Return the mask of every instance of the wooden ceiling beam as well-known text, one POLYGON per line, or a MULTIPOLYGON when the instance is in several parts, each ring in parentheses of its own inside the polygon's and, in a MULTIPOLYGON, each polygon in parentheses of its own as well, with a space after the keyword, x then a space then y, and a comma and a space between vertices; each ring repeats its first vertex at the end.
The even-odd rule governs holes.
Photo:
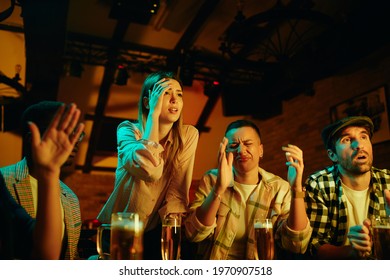
POLYGON ((35 103, 42 100, 57 100, 60 78, 63 68, 63 61, 62 61, 64 50, 66 34, 66 25, 68 13, 69 0, 59 0, 55 1, 49 0, 42 0, 38 1, 19 1, 21 5, 24 28, 26 56, 26 86, 29 90, 26 99, 28 103, 35 103))

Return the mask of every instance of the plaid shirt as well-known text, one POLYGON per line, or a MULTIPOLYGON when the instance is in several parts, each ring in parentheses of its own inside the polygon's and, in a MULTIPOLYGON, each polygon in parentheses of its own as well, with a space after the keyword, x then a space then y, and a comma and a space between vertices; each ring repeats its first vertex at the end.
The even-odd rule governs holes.
MULTIPOLYGON (((305 184, 307 195, 306 193, 307 212, 313 231, 310 244, 310 254, 315 257, 320 246, 324 244, 330 244, 340 246, 345 242, 348 232, 348 218, 346 198, 343 192, 339 171, 336 164, 310 175, 305 184)), ((370 194, 370 198, 368 212, 368 219, 377 216, 386 216, 384 189, 390 189, 390 171, 386 169, 382 170, 372 167, 371 171, 370 194)))
POLYGON ((217 169, 210 170, 204 175, 196 192, 194 201, 191 206, 190 213, 185 222, 185 227, 187 238, 193 242, 198 242, 198 257, 204 259, 227 259, 229 254, 229 250, 234 241, 237 230, 239 219, 245 217, 244 210, 248 213, 246 222, 248 229, 248 235, 245 259, 255 259, 255 253, 254 230, 253 226, 254 219, 264 217, 272 219, 275 231, 275 241, 281 247, 289 251, 296 253, 304 253, 310 239, 311 230, 309 222, 303 231, 294 231, 288 228, 286 221, 289 214, 291 199, 291 195, 289 183, 281 178, 260 168, 259 173, 262 178, 258 185, 250 195, 247 201, 243 201, 235 185, 229 187, 222 196, 221 203, 216 218, 215 223, 211 226, 206 226, 200 223, 196 217, 196 209, 201 206, 203 202, 209 194, 216 183, 218 171, 217 169))
MULTIPOLYGON (((66 251, 61 253, 64 259, 78 259, 78 254, 77 247, 80 235, 81 225, 81 219, 79 201, 77 197, 73 191, 60 180, 61 194, 61 201, 64 211, 64 220, 66 229, 64 239, 67 238, 66 251)), ((0 169, 1 173, 2 173, 7 187, 15 202, 22 206, 31 217, 35 219, 35 213, 29 176, 29 172, 26 159, 24 159, 15 164, 1 168, 0 169)))

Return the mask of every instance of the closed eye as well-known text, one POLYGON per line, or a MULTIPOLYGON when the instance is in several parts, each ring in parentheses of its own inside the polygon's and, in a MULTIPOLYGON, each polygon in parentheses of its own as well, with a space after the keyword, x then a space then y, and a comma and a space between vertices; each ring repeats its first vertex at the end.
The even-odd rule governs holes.
POLYGON ((229 148, 232 149, 236 149, 238 147, 238 143, 232 143, 233 144, 229 145, 229 148))

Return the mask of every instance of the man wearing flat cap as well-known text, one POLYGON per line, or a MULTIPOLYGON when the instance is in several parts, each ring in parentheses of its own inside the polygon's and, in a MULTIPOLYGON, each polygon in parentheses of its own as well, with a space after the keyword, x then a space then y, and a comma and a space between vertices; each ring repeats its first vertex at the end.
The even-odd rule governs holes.
POLYGON ((320 259, 367 259, 376 257, 372 251, 372 241, 370 233, 371 227, 371 219, 379 216, 384 217, 390 215, 388 208, 390 201, 390 169, 379 169, 372 166, 373 160, 373 153, 371 140, 374 129, 371 119, 364 116, 354 116, 339 120, 325 127, 321 134, 328 156, 334 164, 310 175, 305 183, 307 212, 313 230, 309 249, 310 257, 320 259))

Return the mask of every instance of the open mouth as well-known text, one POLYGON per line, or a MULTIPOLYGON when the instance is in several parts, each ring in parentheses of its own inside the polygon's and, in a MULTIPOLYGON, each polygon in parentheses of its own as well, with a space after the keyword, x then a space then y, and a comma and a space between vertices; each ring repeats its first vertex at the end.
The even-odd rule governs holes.
POLYGON ((177 113, 178 111, 178 109, 176 108, 171 108, 170 107, 169 112, 173 113, 177 113))
POLYGON ((355 156, 355 158, 359 160, 363 160, 367 159, 367 155, 363 153, 361 153, 355 156))

